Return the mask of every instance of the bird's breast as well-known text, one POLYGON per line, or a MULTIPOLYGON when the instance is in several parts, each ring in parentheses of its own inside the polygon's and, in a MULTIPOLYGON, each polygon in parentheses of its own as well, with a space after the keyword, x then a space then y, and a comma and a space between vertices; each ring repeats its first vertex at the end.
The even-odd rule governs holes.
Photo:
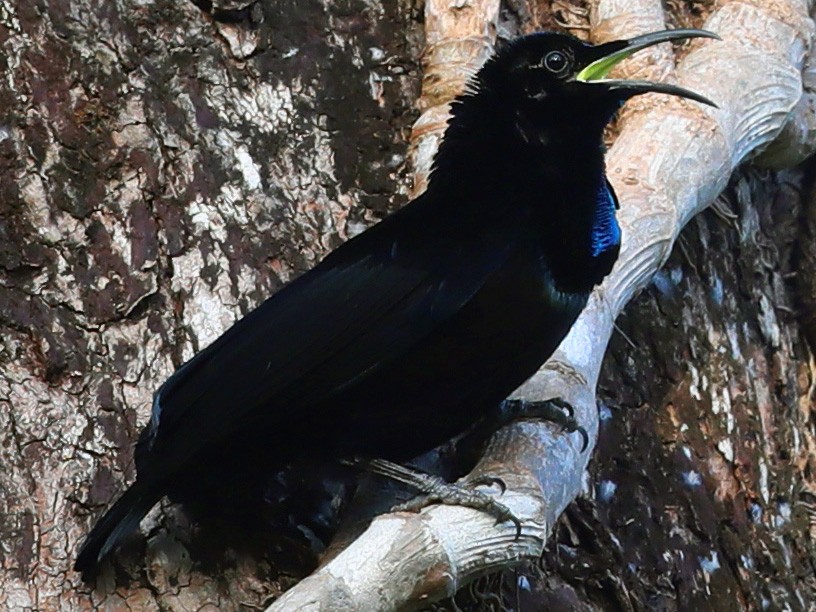
MULTIPOLYGON (((401 460, 414 456, 452 437, 477 420, 488 408, 496 405, 533 374, 555 350, 586 303, 587 293, 567 293, 556 288, 537 251, 533 249, 519 251, 489 276, 468 302, 433 333, 418 342, 413 348, 347 391, 338 400, 343 406, 344 439, 340 441, 327 435, 328 442, 342 443, 342 453, 378 456, 401 460)), ((335 424, 321 428, 327 432, 335 430, 335 424)))

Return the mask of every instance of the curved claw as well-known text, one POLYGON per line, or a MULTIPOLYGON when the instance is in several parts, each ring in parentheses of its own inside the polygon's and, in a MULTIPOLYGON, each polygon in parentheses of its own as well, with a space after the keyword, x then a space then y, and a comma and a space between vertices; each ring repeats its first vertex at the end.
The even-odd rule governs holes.
POLYGON ((491 486, 495 485, 499 487, 501 491, 500 494, 502 495, 506 492, 507 488, 506 484, 503 479, 487 475, 486 475, 466 479, 466 486, 491 486))
POLYGON ((589 443, 589 437, 588 433, 584 427, 578 426, 574 431, 580 434, 582 438, 582 442, 581 453, 585 452, 587 450, 589 443))
POLYGON ((514 417, 529 418, 537 418, 556 423, 565 431, 570 433, 577 432, 581 434, 583 442, 581 452, 585 451, 588 446, 589 440, 588 432, 574 419, 575 409, 571 404, 562 398, 553 398, 548 400, 524 402, 523 400, 506 400, 506 405, 510 406, 515 412, 514 417))
POLYGON ((585 452, 589 444, 589 437, 588 433, 584 427, 577 424, 574 418, 575 411, 573 406, 568 402, 560 398, 555 398, 549 400, 550 404, 564 410, 567 414, 566 418, 562 424, 563 429, 571 433, 580 433, 582 440, 581 453, 585 452))
POLYGON ((501 522, 509 521, 514 524, 516 533, 514 539, 517 540, 520 538, 522 531, 522 524, 520 520, 514 515, 512 513, 508 512, 506 516, 496 518, 496 524, 503 523, 501 522))
POLYGON ((438 479, 429 480, 423 494, 392 507, 391 512, 417 512, 429 505, 436 503, 448 505, 458 505, 479 510, 496 518, 496 524, 511 520, 515 527, 515 540, 520 537, 522 529, 522 523, 505 505, 498 502, 491 496, 481 492, 473 490, 469 487, 484 484, 499 484, 504 491, 506 487, 505 483, 500 479, 488 476, 482 476, 461 484, 447 483, 438 479))
POLYGON ((372 473, 380 475, 413 487, 419 490, 422 494, 412 499, 392 507, 392 512, 416 512, 433 503, 440 503, 448 505, 459 505, 476 509, 496 517, 498 523, 509 520, 513 522, 516 528, 516 540, 521 536, 521 522, 505 505, 498 502, 492 496, 472 488, 479 485, 499 485, 502 494, 507 490, 506 484, 502 479, 488 475, 478 476, 461 484, 449 483, 437 476, 427 474, 381 459, 365 460, 352 458, 342 460, 341 463, 364 469, 372 473))
POLYGON ((573 406, 568 402, 562 398, 556 397, 546 401, 552 405, 557 407, 565 411, 570 419, 574 418, 575 410, 573 406))

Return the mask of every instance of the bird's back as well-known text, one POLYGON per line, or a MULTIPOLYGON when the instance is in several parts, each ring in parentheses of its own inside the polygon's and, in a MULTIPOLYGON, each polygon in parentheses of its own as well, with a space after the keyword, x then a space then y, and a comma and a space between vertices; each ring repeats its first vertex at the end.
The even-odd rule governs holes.
MULTIPOLYGON (((162 494, 190 505, 232 507, 254 497, 268 499, 266 484, 306 458, 332 463, 357 456, 403 460, 430 449, 473 424, 524 381, 549 357, 583 308, 590 290, 609 270, 616 256, 620 236, 614 221, 614 199, 604 177, 600 132, 587 139, 571 139, 576 130, 536 106, 538 99, 507 100, 506 92, 484 81, 452 105, 453 116, 438 154, 427 192, 401 210, 329 254, 324 261, 260 305, 172 375, 156 392, 151 416, 136 449, 138 477, 129 494, 138 513, 119 503, 120 511, 91 534, 77 566, 91 567, 123 533, 111 527, 120 519, 129 529, 162 494)), ((276 500, 295 493, 289 486, 281 486, 276 500)), ((484 75, 494 74, 497 64, 486 66, 484 75)))

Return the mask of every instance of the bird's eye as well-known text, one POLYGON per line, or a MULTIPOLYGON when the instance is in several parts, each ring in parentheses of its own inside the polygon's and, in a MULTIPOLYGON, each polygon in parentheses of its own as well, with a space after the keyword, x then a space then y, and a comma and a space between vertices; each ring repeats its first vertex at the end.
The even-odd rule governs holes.
POLYGON ((551 51, 544 57, 544 66, 551 72, 557 75, 563 73, 567 68, 568 64, 568 60, 565 54, 560 51, 551 51))

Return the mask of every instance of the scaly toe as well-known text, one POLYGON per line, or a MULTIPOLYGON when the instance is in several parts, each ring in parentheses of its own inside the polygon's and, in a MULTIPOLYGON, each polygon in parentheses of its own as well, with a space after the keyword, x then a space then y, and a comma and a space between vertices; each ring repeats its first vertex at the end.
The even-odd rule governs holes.
POLYGON ((472 486, 498 484, 504 491, 506 487, 502 480, 494 477, 485 476, 476 478, 461 485, 447 483, 440 480, 434 482, 427 493, 397 505, 391 509, 396 512, 417 512, 429 505, 436 503, 446 505, 462 506, 481 511, 495 518, 497 524, 507 521, 512 522, 516 529, 516 539, 521 536, 522 523, 510 510, 507 506, 496 501, 494 497, 483 492, 471 489, 472 486))

